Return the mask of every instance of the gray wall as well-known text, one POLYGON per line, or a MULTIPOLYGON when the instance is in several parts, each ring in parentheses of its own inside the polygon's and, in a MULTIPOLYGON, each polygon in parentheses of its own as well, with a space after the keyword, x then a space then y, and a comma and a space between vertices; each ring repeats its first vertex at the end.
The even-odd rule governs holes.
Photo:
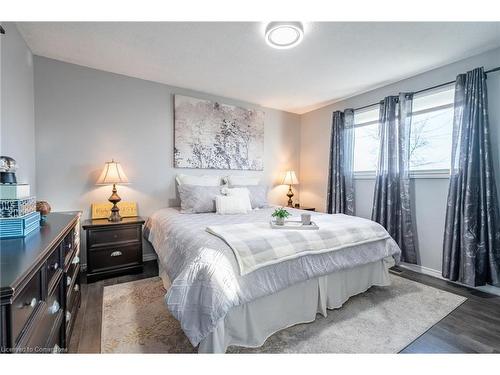
MULTIPOLYGON (((327 178, 331 115, 334 110, 342 110, 346 108, 354 108, 377 102, 386 96, 395 94, 401 91, 415 91, 455 79, 456 75, 479 66, 484 66, 486 70, 500 65, 500 48, 480 55, 445 66, 425 73, 333 104, 305 114, 301 116, 301 156, 300 160, 301 178, 300 190, 302 203, 325 210, 326 200, 327 178)), ((442 242, 445 216, 448 179, 416 179, 412 180, 414 195, 414 208, 418 237, 420 265, 440 273, 442 260, 442 242)), ((500 178, 498 146, 500 142, 500 72, 488 75, 489 107, 492 143, 494 150, 495 167, 498 185, 500 189, 500 178)), ((369 218, 371 214, 374 180, 366 179, 359 179, 355 181, 356 195, 356 215, 369 218)))
MULTIPOLYGON (((177 205, 174 177, 177 173, 225 175, 228 171, 173 169, 173 97, 175 93, 210 99, 222 100, 226 103, 247 106, 253 105, 156 83, 105 72, 35 56, 35 98, 37 175, 38 197, 51 203, 54 210, 84 210, 83 218, 88 218, 91 202, 105 202, 110 194, 110 186, 96 186, 95 182, 106 161, 114 158, 121 163, 132 184, 118 187, 118 191, 123 200, 137 201, 140 215, 147 216, 159 208, 177 205)), ((269 197, 271 202, 282 204, 286 202, 286 186, 278 186, 280 173, 284 170, 293 169, 299 173, 300 116, 276 110, 264 108, 265 114, 264 172, 248 172, 234 171, 230 173, 262 176, 262 180, 271 186, 269 197)))
POLYGON ((31 52, 20 35, 14 23, 1 23, 7 33, 0 36, 1 49, 1 96, 0 153, 14 158, 18 163, 19 168, 16 174, 19 183, 31 183, 31 191, 35 195, 35 140, 33 59, 31 52))

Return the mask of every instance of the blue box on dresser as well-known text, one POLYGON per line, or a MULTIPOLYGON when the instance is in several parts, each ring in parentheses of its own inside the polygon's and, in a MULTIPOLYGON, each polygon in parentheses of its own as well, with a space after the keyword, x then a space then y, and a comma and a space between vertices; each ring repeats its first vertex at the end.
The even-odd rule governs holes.
POLYGON ((18 199, 4 199, 0 199, 0 218, 16 218, 24 216, 36 211, 36 197, 29 197, 18 199))
POLYGON ((6 238, 23 237, 36 230, 40 227, 40 213, 35 211, 27 215, 21 217, 15 218, 0 218, 0 239, 6 238))

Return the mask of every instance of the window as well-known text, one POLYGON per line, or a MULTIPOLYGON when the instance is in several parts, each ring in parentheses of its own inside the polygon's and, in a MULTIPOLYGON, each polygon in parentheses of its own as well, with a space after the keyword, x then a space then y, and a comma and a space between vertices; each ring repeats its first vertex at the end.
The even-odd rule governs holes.
MULTIPOLYGON (((410 172, 416 176, 425 174, 448 173, 451 161, 451 153, 453 118, 454 84, 437 89, 414 95, 413 104, 412 121, 410 135, 410 172)), ((377 105, 354 112, 355 139, 354 162, 354 171, 357 176, 372 175, 376 171, 378 155, 379 141, 378 126, 379 106, 377 105)))
POLYGON ((415 95, 413 102, 413 108, 410 138, 410 170, 415 172, 420 171, 445 171, 449 170, 451 162, 451 150, 452 140, 453 118, 454 84, 440 89, 415 95))
POLYGON ((355 139, 354 152, 354 172, 375 172, 377 165, 379 142, 379 129, 378 125, 379 113, 379 106, 375 105, 362 110, 356 111, 354 113, 354 135, 355 139))

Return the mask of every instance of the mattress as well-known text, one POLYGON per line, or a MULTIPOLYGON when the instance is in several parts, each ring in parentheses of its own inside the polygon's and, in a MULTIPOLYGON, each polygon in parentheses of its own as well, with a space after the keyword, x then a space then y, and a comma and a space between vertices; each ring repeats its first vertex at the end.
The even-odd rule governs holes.
MULTIPOLYGON (((239 268, 232 250, 223 240, 206 232, 206 226, 211 225, 268 221, 274 208, 255 210, 248 214, 234 215, 218 215, 214 213, 198 214, 181 214, 177 208, 160 209, 152 215, 146 224, 145 236, 152 244, 157 254, 161 266, 171 283, 165 298, 167 307, 174 317, 179 320, 182 328, 192 344, 196 346, 215 330, 220 321, 225 318, 232 308, 248 303, 262 297, 272 295, 293 285, 336 272, 379 261, 391 256, 399 263, 400 250, 396 243, 390 238, 347 248, 333 252, 305 256, 264 267, 243 276, 239 272, 239 268)), ((290 209, 294 215, 300 215, 300 210, 290 209)), ((321 213, 312 213, 313 218, 318 215, 326 215, 321 213)))

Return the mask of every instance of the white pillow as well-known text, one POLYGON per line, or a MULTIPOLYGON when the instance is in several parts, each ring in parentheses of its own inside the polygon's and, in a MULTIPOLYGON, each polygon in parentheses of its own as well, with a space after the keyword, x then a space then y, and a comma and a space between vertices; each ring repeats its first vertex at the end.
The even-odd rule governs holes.
POLYGON ((247 213, 247 206, 244 200, 237 196, 231 196, 217 195, 215 198, 216 210, 217 214, 223 214, 221 215, 232 214, 236 214, 247 213))
POLYGON ((230 175, 225 178, 225 180, 230 186, 237 185, 258 185, 260 181, 260 177, 250 176, 234 175, 230 175))
POLYGON ((228 188, 223 190, 223 194, 230 196, 238 197, 245 205, 247 211, 251 211, 252 207, 250 197, 250 193, 248 189, 246 188, 228 188))
POLYGON ((208 186, 219 186, 221 181, 220 176, 212 176, 208 175, 202 176, 187 175, 183 174, 179 174, 176 176, 176 180, 179 185, 187 184, 185 185, 208 186))

